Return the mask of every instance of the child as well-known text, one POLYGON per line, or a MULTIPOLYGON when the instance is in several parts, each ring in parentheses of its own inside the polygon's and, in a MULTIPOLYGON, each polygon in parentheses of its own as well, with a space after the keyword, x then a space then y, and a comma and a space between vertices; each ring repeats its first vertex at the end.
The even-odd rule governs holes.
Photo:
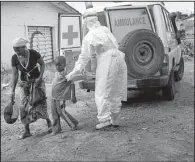
POLYGON ((65 69, 66 65, 66 60, 64 56, 57 56, 55 60, 55 64, 57 72, 55 74, 55 78, 53 79, 52 86, 52 100, 51 107, 53 120, 52 133, 54 135, 61 132, 60 116, 61 117, 62 117, 73 130, 76 129, 77 125, 78 125, 78 121, 71 116, 66 110, 65 112, 65 106, 66 108, 65 102, 66 100, 70 100, 74 103, 76 103, 77 102, 75 94, 75 86, 73 82, 67 82, 66 78, 65 77, 67 74, 65 69))

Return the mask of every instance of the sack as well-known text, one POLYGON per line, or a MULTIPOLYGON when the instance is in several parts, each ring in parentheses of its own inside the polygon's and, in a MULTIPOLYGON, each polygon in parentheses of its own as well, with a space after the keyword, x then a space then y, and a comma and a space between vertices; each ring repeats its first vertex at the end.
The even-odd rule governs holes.
POLYGON ((58 100, 70 100, 71 98, 71 82, 68 82, 64 80, 64 81, 59 82, 55 83, 52 84, 52 98, 58 100))
POLYGON ((11 102, 5 107, 4 112, 4 118, 6 122, 6 123, 11 124, 15 123, 18 118, 19 114, 19 109, 11 102))
POLYGON ((81 89, 85 89, 95 91, 95 79, 91 79, 87 80, 81 81, 79 82, 79 86, 81 89))
POLYGON ((34 106, 39 103, 47 99, 45 92, 45 91, 42 87, 41 85, 37 85, 34 83, 32 83, 30 98, 30 105, 33 106, 34 106))

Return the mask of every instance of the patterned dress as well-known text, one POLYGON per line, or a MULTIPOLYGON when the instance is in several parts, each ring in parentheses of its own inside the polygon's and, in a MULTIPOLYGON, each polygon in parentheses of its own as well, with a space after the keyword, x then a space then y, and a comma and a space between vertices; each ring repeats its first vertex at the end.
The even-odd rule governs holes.
MULTIPOLYGON (((44 119, 48 119, 49 118, 47 110, 47 101, 45 100, 41 101, 40 103, 35 106, 32 106, 31 102, 30 102, 32 98, 32 93, 34 86, 33 87, 34 82, 30 81, 25 81, 27 82, 21 82, 19 83, 20 89, 20 93, 21 105, 20 112, 21 122, 26 125, 27 124, 31 123, 35 121, 40 118, 44 119)), ((38 85, 41 90, 45 93, 45 83, 43 79, 39 85, 38 85)))
MULTIPOLYGON (((30 101, 32 98, 32 93, 34 90, 34 80, 40 76, 40 72, 38 67, 37 65, 38 61, 41 57, 41 56, 37 51, 29 49, 29 55, 27 64, 25 65, 22 64, 17 54, 14 54, 11 61, 12 67, 16 67, 19 70, 20 74, 19 84, 20 90, 20 95, 21 103, 20 114, 22 123, 25 125, 35 121, 40 118, 46 119, 49 118, 47 111, 47 104, 46 99, 42 101, 38 104, 36 106, 32 106, 32 103, 31 105, 30 101)), ((46 97, 45 88, 45 83, 43 79, 38 86, 38 87, 44 94, 46 97)))

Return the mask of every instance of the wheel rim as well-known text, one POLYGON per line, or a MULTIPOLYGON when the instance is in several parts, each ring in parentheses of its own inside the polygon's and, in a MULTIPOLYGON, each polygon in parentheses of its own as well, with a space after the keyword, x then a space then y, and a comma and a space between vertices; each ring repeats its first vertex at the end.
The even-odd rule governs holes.
POLYGON ((152 44, 148 43, 150 42, 144 41, 140 41, 142 42, 139 42, 134 46, 133 51, 133 55, 134 53, 133 57, 135 61, 138 66, 144 66, 151 65, 152 61, 153 63, 154 57, 155 57, 153 48, 152 44))

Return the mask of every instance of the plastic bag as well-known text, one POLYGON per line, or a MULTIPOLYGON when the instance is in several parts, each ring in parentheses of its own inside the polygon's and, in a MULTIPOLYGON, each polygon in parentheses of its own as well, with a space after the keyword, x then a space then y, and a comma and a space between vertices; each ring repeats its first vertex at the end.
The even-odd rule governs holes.
POLYGON ((11 102, 5 107, 4 112, 4 118, 6 122, 6 123, 11 124, 15 123, 18 118, 19 114, 19 108, 15 105, 13 105, 15 104, 11 102))

